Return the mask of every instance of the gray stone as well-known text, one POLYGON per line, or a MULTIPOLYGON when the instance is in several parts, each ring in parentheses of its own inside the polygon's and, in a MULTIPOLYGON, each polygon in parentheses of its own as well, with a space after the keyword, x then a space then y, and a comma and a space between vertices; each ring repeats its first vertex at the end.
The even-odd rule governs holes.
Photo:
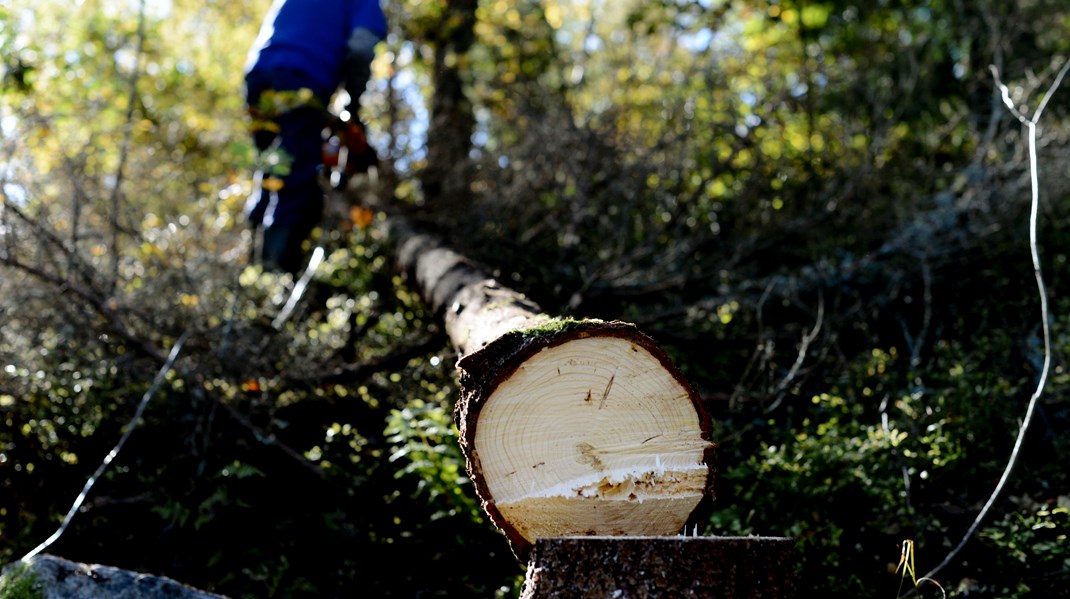
POLYGON ((6 596, 18 587, 26 593, 17 595, 18 599, 100 599, 227 599, 223 596, 201 591, 165 577, 145 574, 103 565, 78 563, 54 556, 42 554, 26 562, 16 562, 5 567, 0 582, 0 595, 6 596))

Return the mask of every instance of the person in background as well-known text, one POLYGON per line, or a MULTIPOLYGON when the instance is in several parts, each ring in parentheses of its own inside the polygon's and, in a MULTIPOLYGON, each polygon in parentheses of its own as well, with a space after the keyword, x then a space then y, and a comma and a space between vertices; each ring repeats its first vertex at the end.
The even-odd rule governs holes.
POLYGON ((306 262, 304 244, 322 217, 325 199, 317 175, 323 160, 323 131, 333 124, 327 109, 336 93, 344 89, 350 99, 336 121, 343 123, 351 170, 375 163, 374 152, 367 144, 358 115, 360 98, 370 78, 370 67, 378 43, 385 38, 387 25, 379 0, 274 0, 251 50, 245 67, 245 91, 254 143, 268 165, 257 172, 254 190, 246 204, 246 214, 257 240, 253 257, 268 271, 298 273, 306 262))

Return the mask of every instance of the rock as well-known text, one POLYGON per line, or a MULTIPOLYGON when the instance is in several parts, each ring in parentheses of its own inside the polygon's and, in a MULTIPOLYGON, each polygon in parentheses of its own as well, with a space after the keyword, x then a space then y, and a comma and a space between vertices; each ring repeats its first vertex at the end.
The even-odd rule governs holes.
POLYGON ((75 562, 51 555, 39 555, 26 562, 19 561, 6 566, 0 579, 0 596, 16 599, 227 599, 223 596, 198 590, 168 578, 125 570, 108 566, 75 562))

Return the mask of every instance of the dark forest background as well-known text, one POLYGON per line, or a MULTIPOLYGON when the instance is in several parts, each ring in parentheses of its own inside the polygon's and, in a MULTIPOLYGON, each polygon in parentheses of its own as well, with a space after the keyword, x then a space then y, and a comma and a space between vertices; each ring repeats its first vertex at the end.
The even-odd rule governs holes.
MULTIPOLYGON (((385 197, 554 315, 629 320, 664 346, 708 404, 719 449, 715 504, 701 535, 787 535, 798 539, 803 596, 893 597, 912 586, 897 569, 904 541, 912 541, 918 577, 929 571, 950 597, 1046 598, 1070 596, 1070 372, 1070 81, 1056 87, 1070 54, 1070 5, 1063 0, 688 1, 400 0, 386 6, 393 31, 381 48, 361 112, 383 161, 379 181, 355 181, 355 193, 385 197), (957 550, 1011 463, 1010 475, 976 530, 957 550), (1034 231, 1044 294, 1038 286, 1029 242, 1034 231), (1029 122, 1041 107, 1031 161, 1029 122), (1034 215, 1030 172, 1039 182, 1034 215)), ((13 562, 50 536, 150 391, 144 417, 50 554, 159 574, 233 597, 515 597, 524 569, 482 514, 464 471, 452 418, 455 359, 439 324, 393 267, 380 217, 323 232, 329 254, 297 312, 279 330, 271 326, 289 283, 246 264, 250 239, 241 215, 255 163, 242 104, 242 66, 267 0, 0 1, 0 563, 13 562), (185 342, 157 390, 152 383, 179 338, 185 342)), ((941 596, 926 583, 920 596, 941 596)))

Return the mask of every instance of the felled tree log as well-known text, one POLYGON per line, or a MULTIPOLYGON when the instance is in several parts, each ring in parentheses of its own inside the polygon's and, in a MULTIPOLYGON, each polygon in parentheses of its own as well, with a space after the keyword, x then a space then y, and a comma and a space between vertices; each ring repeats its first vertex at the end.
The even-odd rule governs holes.
POLYGON ((461 356, 458 363, 461 392, 456 415, 468 471, 487 515, 504 533, 515 556, 525 561, 534 542, 539 538, 579 535, 677 535, 712 499, 713 451, 708 417, 696 393, 653 340, 628 323, 550 318, 525 296, 501 285, 483 269, 426 235, 395 228, 399 266, 432 309, 440 315, 452 344, 461 356))

